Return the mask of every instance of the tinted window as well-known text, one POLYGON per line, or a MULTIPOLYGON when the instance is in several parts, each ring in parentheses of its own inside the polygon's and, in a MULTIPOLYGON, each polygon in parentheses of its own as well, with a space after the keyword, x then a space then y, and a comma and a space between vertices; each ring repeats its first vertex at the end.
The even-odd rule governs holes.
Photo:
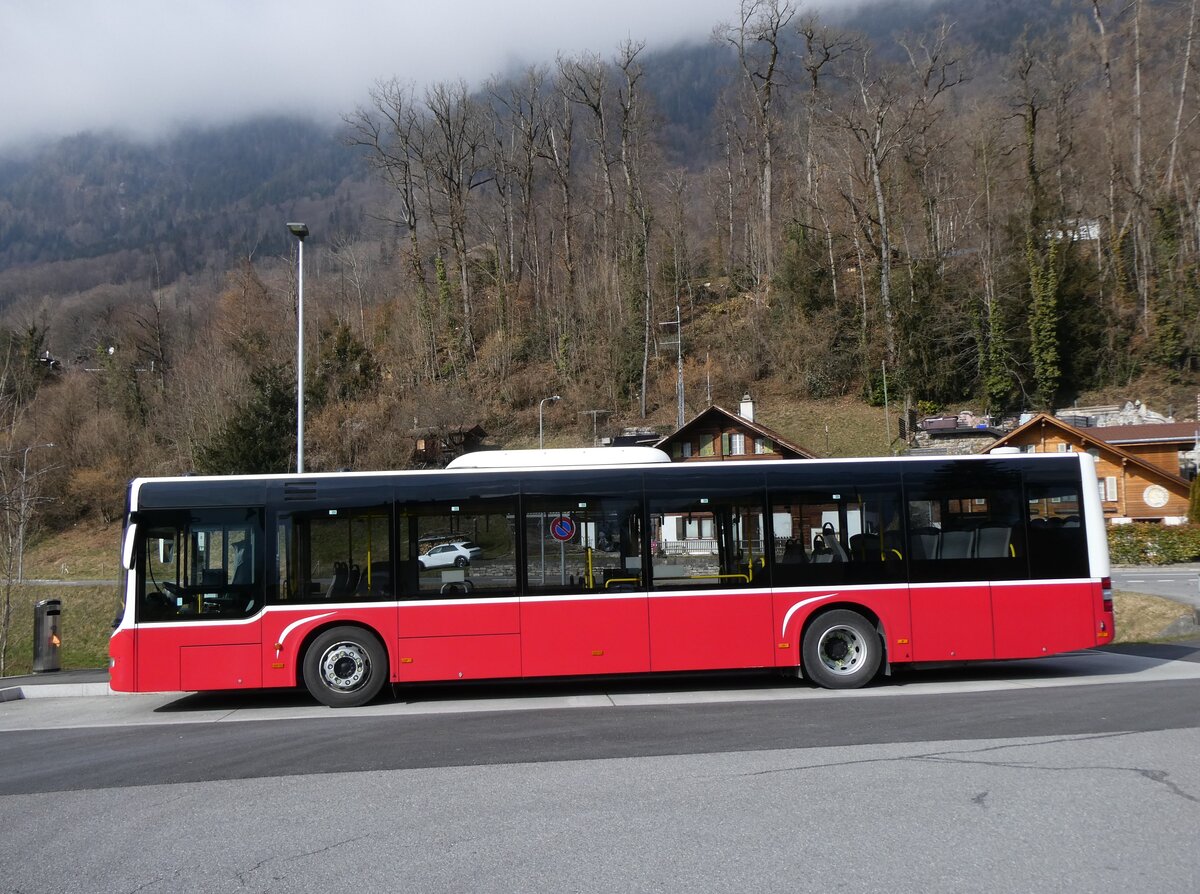
POLYGON ((726 589, 768 585, 766 552, 765 493, 761 475, 715 475, 699 471, 650 477, 646 485, 653 558, 652 586, 657 589, 726 589))
POLYGON ((263 608, 263 511, 255 508, 235 510, 194 510, 190 512, 144 511, 139 516, 140 595, 138 621, 166 621, 220 619, 248 617, 263 608))
POLYGON ((284 603, 330 602, 393 598, 391 555, 391 508, 387 505, 364 508, 330 508, 281 516, 277 528, 277 559, 279 574, 278 601, 284 603))
POLYGON ((888 483, 885 477, 866 471, 837 483, 828 483, 841 471, 814 470, 811 484, 783 482, 771 491, 770 513, 772 536, 773 581, 775 586, 805 586, 896 582, 904 579, 904 549, 900 508, 900 489, 897 483, 888 483))
POLYGON ((643 587, 643 533, 640 473, 600 471, 594 475, 567 471, 559 474, 538 473, 527 478, 524 489, 525 572, 527 589, 531 594, 606 591, 636 589, 643 587))
POLYGON ((1082 509, 1082 496, 1077 469, 1074 475, 1060 473, 1032 471, 1025 475, 1025 504, 1028 516, 1028 533, 1030 572, 1034 578, 1076 578, 1089 576, 1089 564, 1082 509))
POLYGON ((403 503, 399 508, 401 598, 453 598, 514 595, 517 587, 516 564, 516 498, 482 498, 470 496, 465 498, 403 503))
POLYGON ((1021 478, 1017 472, 975 462, 907 470, 904 475, 907 523, 906 553, 912 582, 1007 580, 1027 577, 1028 567, 1020 496, 1021 478))

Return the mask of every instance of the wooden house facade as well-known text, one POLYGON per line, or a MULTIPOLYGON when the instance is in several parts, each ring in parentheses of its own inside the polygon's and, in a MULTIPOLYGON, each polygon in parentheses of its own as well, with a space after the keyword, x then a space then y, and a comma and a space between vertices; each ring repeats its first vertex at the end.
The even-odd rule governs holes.
POLYGON ((1105 437, 1122 427, 1100 428, 1077 428, 1047 414, 1040 414, 995 442, 987 452, 1003 448, 1016 448, 1024 452, 1089 452, 1096 460, 1101 503, 1106 518, 1118 523, 1129 521, 1151 521, 1178 523, 1186 520, 1190 482, 1178 472, 1178 449, 1171 449, 1168 455, 1150 448, 1136 453, 1105 437), (1156 464, 1152 459, 1159 459, 1164 465, 1156 464))
POLYGON ((734 413, 716 405, 711 405, 673 433, 663 438, 653 445, 667 453, 676 462, 717 462, 729 460, 753 460, 814 459, 816 455, 753 420, 753 403, 748 397, 742 401, 742 414, 734 413))

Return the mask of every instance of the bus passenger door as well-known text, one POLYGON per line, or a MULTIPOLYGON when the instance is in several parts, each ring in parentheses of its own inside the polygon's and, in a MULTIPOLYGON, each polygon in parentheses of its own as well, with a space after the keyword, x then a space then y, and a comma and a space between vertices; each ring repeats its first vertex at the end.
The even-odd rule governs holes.
MULTIPOLYGON (((1028 579, 993 584, 993 604, 997 658, 1037 657, 1096 645, 1096 607, 1100 600, 1100 582, 1090 579, 1087 538, 1083 520, 1083 506, 1078 479, 1055 472, 1029 471, 1025 475, 1027 524, 1028 579)), ((1025 545, 1018 543, 1017 556, 1025 562, 1025 545)))
POLYGON ((995 597, 998 591, 995 582, 1024 577, 1027 569, 1020 502, 1021 480, 1017 472, 992 467, 964 473, 963 466, 933 464, 905 471, 914 661, 986 660, 998 657, 995 597))
POLYGON ((764 492, 761 472, 746 471, 720 476, 674 474, 670 487, 649 494, 649 506, 653 528, 654 555, 649 608, 653 671, 666 671, 773 666, 774 661, 772 600, 767 577, 764 514, 764 492))
POLYGON ((199 510, 179 513, 144 512, 141 530, 145 531, 140 553, 135 686, 138 691, 189 691, 254 688, 262 686, 261 613, 263 606, 263 565, 262 511, 257 509, 199 510))
MULTIPOLYGON (((646 581, 640 501, 605 495, 637 493, 641 481, 627 473, 606 475, 604 494, 589 493, 586 481, 567 495, 544 493, 527 496, 524 513, 526 594, 521 603, 522 672, 525 677, 642 672, 650 669, 646 581)), ((560 477, 543 487, 569 489, 571 482, 560 477)))
POLYGON ((403 503, 400 510, 397 594, 399 598, 396 678, 401 681, 460 680, 517 677, 521 676, 520 607, 517 592, 516 496, 489 497, 480 495, 455 499, 437 498, 403 503))

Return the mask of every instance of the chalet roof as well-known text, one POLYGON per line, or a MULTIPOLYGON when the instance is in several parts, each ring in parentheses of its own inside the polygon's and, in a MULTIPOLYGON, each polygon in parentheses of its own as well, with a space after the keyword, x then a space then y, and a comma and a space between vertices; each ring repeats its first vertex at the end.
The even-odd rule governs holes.
POLYGON ((1175 443, 1186 444, 1190 447, 1194 445, 1200 432, 1200 423, 1194 422, 1170 423, 1109 426, 1085 429, 1091 436, 1111 444, 1123 445, 1163 443, 1175 443))
MULTIPOLYGON (((1069 440, 1078 441, 1085 449, 1091 447, 1119 460, 1126 465, 1135 467, 1182 490, 1183 495, 1187 494, 1190 484, 1187 479, 1151 463, 1098 436, 1106 428, 1076 428, 1048 414, 1040 413, 1028 422, 1009 433, 988 447, 985 452, 992 453, 998 448, 1025 443, 1024 435, 1034 430, 1047 427, 1056 429, 1069 440)), ((1108 429, 1125 428, 1163 428, 1167 425, 1150 425, 1144 426, 1112 427, 1108 429)))
POLYGON ((815 454, 787 439, 771 429, 714 404, 699 413, 677 430, 663 438, 652 446, 669 451, 671 443, 695 432, 715 427, 719 428, 738 427, 771 440, 787 458, 816 459, 815 454))

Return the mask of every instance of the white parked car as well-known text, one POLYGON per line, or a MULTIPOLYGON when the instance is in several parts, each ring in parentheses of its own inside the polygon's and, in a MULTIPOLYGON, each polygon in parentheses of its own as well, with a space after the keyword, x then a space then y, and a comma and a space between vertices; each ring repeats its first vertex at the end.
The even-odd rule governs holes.
POLYGON ((482 551, 480 547, 469 541, 457 541, 459 542, 441 544, 433 547, 426 553, 418 557, 418 561, 422 569, 426 569, 442 567, 465 567, 473 560, 479 557, 482 551))

